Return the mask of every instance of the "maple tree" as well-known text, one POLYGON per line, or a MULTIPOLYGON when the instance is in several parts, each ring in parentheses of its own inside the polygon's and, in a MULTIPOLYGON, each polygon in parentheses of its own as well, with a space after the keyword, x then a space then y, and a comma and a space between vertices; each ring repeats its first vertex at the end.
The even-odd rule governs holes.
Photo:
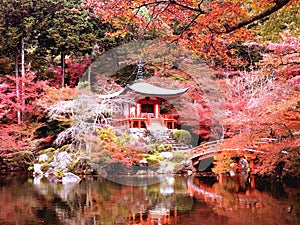
POLYGON ((275 43, 257 44, 268 50, 260 61, 255 64, 256 68, 251 71, 238 71, 238 75, 228 76, 231 72, 229 71, 226 79, 220 80, 226 85, 226 97, 228 129, 226 135, 227 138, 222 145, 223 150, 231 147, 239 148, 256 149, 266 152, 261 155, 255 172, 263 176, 299 176, 298 172, 299 168, 299 129, 300 125, 299 121, 299 59, 299 38, 294 37, 287 33, 282 33, 282 40, 275 43))
POLYGON ((35 111, 36 107, 35 100, 41 96, 43 88, 45 84, 44 82, 37 82, 35 79, 35 74, 29 71, 24 78, 18 76, 19 82, 16 82, 16 77, 8 75, 0 79, 1 83, 0 94, 2 97, 0 100, 0 144, 1 142, 0 151, 0 156, 3 161, 8 163, 12 160, 13 167, 8 168, 8 170, 26 170, 32 162, 34 156, 32 150, 34 150, 35 146, 31 144, 35 136, 34 132, 42 125, 35 119, 37 115, 35 111), (22 112, 22 124, 19 124, 18 112, 22 112), (18 88, 22 90, 22 91, 18 97, 16 90, 18 88), (15 83, 22 85, 22 89, 20 87, 16 87, 15 83))
MULTIPOLYGON (((64 77, 64 83, 70 87, 73 88, 77 86, 80 79, 84 74, 87 68, 90 63, 90 59, 88 58, 84 58, 80 57, 76 58, 71 57, 73 58, 68 58, 65 60, 64 77)), ((53 64, 50 68, 53 73, 54 73, 53 78, 47 80, 50 86, 59 88, 60 86, 61 88, 62 79, 62 75, 61 77, 62 72, 62 68, 61 66, 55 67, 53 64)))
POLYGON ((180 0, 159 1, 147 0, 124 1, 114 0, 109 1, 91 0, 85 0, 84 3, 88 8, 92 8, 97 16, 101 17, 104 21, 112 23, 118 29, 114 32, 108 33, 113 36, 132 36, 146 38, 161 37, 172 41, 176 41, 201 55, 210 62, 217 61, 221 59, 233 62, 230 58, 234 58, 236 64, 242 63, 234 49, 228 52, 228 46, 252 39, 254 33, 250 30, 250 26, 258 26, 255 23, 269 16, 283 8, 287 5, 292 8, 296 7, 296 1, 289 0, 271 1, 221 1, 202 1, 180 0))

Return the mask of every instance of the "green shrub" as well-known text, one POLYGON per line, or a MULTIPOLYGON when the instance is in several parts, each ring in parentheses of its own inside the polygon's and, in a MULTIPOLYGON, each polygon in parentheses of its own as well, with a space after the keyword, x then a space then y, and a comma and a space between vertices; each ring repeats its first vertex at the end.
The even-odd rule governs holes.
POLYGON ((144 156, 147 161, 149 166, 159 163, 159 162, 164 160, 165 159, 158 154, 153 154, 155 155, 149 154, 147 154, 144 156))
POLYGON ((173 152, 173 157, 172 162, 175 163, 179 163, 183 161, 184 160, 186 160, 186 156, 185 156, 184 152, 173 152))
POLYGON ((129 135, 125 133, 124 133, 120 136, 116 137, 116 142, 120 144, 122 146, 126 146, 133 140, 132 136, 129 135))
POLYGON ((116 137, 114 128, 112 127, 110 127, 106 129, 105 128, 99 129, 97 131, 98 136, 101 141, 108 142, 114 142, 116 141, 116 137))
POLYGON ((148 152, 152 154, 153 154, 157 152, 159 152, 172 151, 173 147, 172 144, 169 144, 165 142, 161 143, 154 143, 149 145, 149 147, 152 149, 148 152))
POLYGON ((189 131, 185 130, 176 130, 174 133, 174 139, 179 143, 186 144, 190 144, 191 142, 191 135, 189 131))

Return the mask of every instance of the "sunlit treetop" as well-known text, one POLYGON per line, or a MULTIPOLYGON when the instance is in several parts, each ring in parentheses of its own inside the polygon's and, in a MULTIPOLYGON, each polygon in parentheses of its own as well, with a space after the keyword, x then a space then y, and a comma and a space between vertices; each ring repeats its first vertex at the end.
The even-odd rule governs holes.
MULTIPOLYGON (((247 0, 243 1, 233 0, 218 0, 214 1, 208 0, 134 0, 111 0, 107 1, 97 0, 84 0, 85 6, 93 10, 96 16, 101 17, 104 21, 113 23, 118 31, 108 34, 114 36, 125 36, 130 35, 136 38, 140 38, 149 39, 159 37, 172 41, 176 41, 194 51, 200 53, 204 58, 208 58, 231 60, 234 56, 233 52, 225 51, 229 44, 242 42, 252 40, 256 32, 264 33, 253 29, 264 24, 264 20, 268 20, 274 13, 282 11, 284 8, 293 9, 297 6, 296 0, 265 0, 257 1, 247 0)), ((277 17, 283 14, 277 13, 277 17)), ((240 61, 235 59, 236 63, 240 61)))

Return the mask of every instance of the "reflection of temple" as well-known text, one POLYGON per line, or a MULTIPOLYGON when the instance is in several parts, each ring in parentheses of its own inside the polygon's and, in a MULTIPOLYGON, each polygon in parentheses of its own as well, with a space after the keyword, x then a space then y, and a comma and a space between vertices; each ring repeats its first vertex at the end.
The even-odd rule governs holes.
POLYGON ((133 223, 129 224, 157 225, 162 224, 177 224, 178 220, 177 207, 176 203, 178 195, 176 193, 174 188, 174 184, 175 180, 173 176, 165 176, 163 182, 156 184, 155 192, 153 192, 153 189, 145 192, 146 197, 149 201, 148 207, 143 210, 135 212, 127 218, 133 223))
POLYGON ((161 129, 165 128, 172 129, 176 128, 176 124, 178 123, 178 115, 169 112, 164 114, 161 109, 162 104, 166 103, 169 100, 177 98, 188 90, 188 88, 178 89, 177 90, 164 88, 153 85, 143 81, 142 66, 140 61, 138 67, 138 72, 136 81, 132 84, 127 86, 122 90, 117 93, 112 94, 111 96, 116 97, 120 95, 128 95, 133 96, 133 102, 129 103, 122 103, 122 109, 119 113, 114 115, 114 124, 112 125, 119 126, 123 125, 132 128, 146 128, 151 130, 156 129, 161 129))
POLYGON ((150 225, 157 224, 177 224, 178 217, 177 216, 177 210, 175 206, 174 210, 163 208, 149 210, 147 214, 143 214, 142 212, 134 214, 128 218, 137 225, 138 224, 150 225))

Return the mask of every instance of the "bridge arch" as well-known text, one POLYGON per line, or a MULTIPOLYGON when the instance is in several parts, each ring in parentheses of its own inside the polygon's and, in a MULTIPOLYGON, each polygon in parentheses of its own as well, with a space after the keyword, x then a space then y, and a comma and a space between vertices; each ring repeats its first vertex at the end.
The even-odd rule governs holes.
MULTIPOLYGON (((190 156, 190 158, 194 167, 198 169, 199 165, 201 161, 205 168, 205 165, 209 166, 208 162, 212 163, 215 156, 219 155, 227 151, 234 152, 235 152, 235 156, 239 158, 239 160, 246 157, 249 164, 250 170, 253 171, 255 165, 254 161, 259 155, 264 153, 265 152, 259 150, 246 148, 220 148, 219 146, 221 142, 219 141, 213 141, 215 142, 211 142, 203 144, 191 149, 190 156), (206 160, 206 163, 203 163, 203 160, 206 160)), ((199 171, 203 171, 205 170, 201 170, 199 171)))

